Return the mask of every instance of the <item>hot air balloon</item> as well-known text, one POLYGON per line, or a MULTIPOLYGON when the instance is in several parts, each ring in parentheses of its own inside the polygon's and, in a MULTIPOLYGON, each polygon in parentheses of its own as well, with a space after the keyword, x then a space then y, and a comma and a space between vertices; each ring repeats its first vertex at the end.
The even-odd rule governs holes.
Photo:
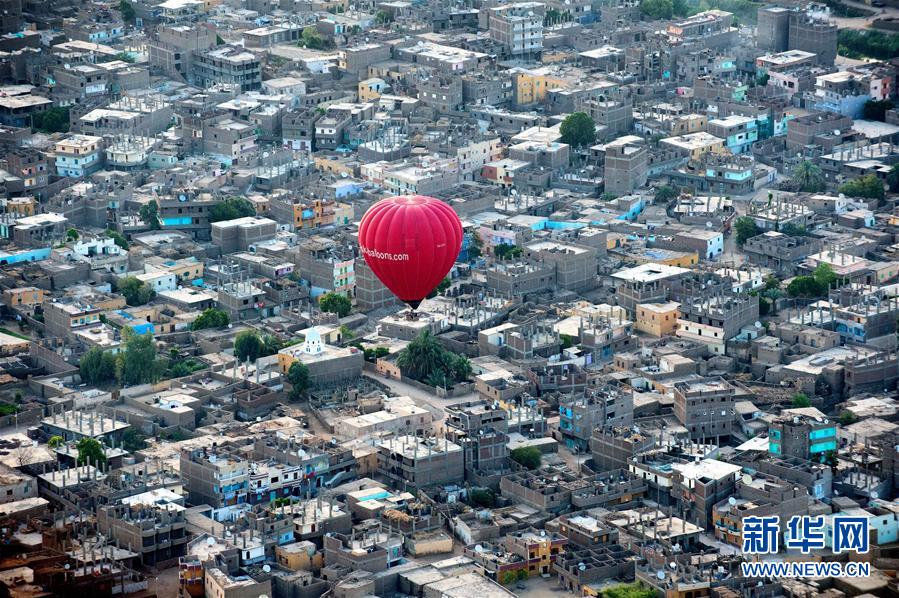
POLYGON ((426 196, 408 195, 388 198, 375 203, 362 218, 359 229, 359 245, 366 262, 377 277, 399 298, 415 310, 426 296, 442 281, 452 267, 460 251, 463 234, 461 222, 455 212, 445 202, 426 196))

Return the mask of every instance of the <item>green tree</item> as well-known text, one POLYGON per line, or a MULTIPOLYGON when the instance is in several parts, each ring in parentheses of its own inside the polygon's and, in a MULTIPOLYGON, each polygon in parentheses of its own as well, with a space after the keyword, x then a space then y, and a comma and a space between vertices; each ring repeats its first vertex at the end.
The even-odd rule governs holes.
POLYGON ((762 87, 767 86, 771 76, 767 73, 763 73, 756 77, 756 82, 757 86, 762 87))
POLYGON ((864 104, 863 111, 863 118, 867 120, 871 120, 883 122, 886 120, 886 112, 893 108, 894 104, 891 100, 869 100, 864 104))
POLYGON ((292 386, 292 388, 289 396, 291 400, 298 400, 309 387, 310 383, 310 374, 307 366, 299 361, 294 361, 288 370, 287 377, 292 386))
POLYGON ((841 28, 838 32, 838 49, 840 54, 852 58, 868 57, 880 60, 890 60, 899 55, 899 34, 889 33, 869 29, 858 30, 847 28, 841 28))
POLYGON ((488 488, 476 488, 470 491, 469 498, 470 502, 473 506, 491 508, 496 505, 496 495, 494 491, 488 488))
POLYGON ((899 163, 892 165, 887 175, 887 181, 889 188, 891 192, 899 192, 899 163))
POLYGON ((840 414, 838 420, 841 425, 846 426, 850 425, 856 422, 858 418, 854 413, 848 410, 843 410, 840 414))
POLYGON ((437 339, 426 330, 421 333, 398 354, 396 362, 405 375, 433 386, 447 387, 457 382, 463 382, 472 375, 472 366, 467 358, 456 354, 444 348, 437 339))
POLYGON ((272 335, 267 335, 262 336, 262 352, 260 357, 270 356, 275 354, 283 348, 283 344, 280 339, 272 335))
POLYGON ((806 408, 811 406, 811 402, 807 395, 803 393, 796 393, 792 399, 792 406, 795 408, 806 408))
POLYGON ((66 233, 66 238, 67 240, 71 240, 73 241, 78 239, 79 235, 78 231, 74 228, 69 228, 66 233))
POLYGON ((806 236, 808 232, 804 225, 797 225, 791 222, 789 222, 780 227, 779 233, 780 232, 788 236, 806 236))
POLYGON ((158 215, 158 204, 154 199, 140 206, 139 212, 139 216, 144 223, 148 225, 151 230, 159 230, 161 227, 158 215))
POLYGON ((468 254, 469 260, 474 260, 478 258, 482 255, 483 251, 483 244, 478 233, 474 232, 471 236, 471 242, 468 249, 468 254))
POLYGON ((594 143, 596 134, 595 129, 595 123, 589 115, 583 112, 574 112, 566 117, 563 121, 560 127, 561 138, 563 142, 574 147, 579 147, 588 146, 594 143))
POLYGON ((158 382, 165 368, 166 361, 157 357, 155 341, 151 334, 138 334, 128 327, 124 327, 122 331, 124 349, 121 353, 117 362, 117 376, 121 385, 126 386, 158 382))
POLYGON ((438 341, 428 330, 424 330, 411 341, 397 356, 397 364, 409 377, 420 380, 424 379, 433 373, 441 370, 443 362, 443 348, 438 341))
POLYGON ((825 452, 822 456, 822 463, 834 469, 838 468, 839 461, 837 452, 833 450, 830 450, 825 452))
POLYGON ((69 108, 65 107, 52 107, 42 112, 32 115, 32 124, 35 131, 49 134, 67 132, 69 131, 69 108))
POLYGON ((300 40, 299 45, 309 49, 319 50, 324 48, 326 44, 324 40, 315 26, 308 26, 303 31, 301 40, 300 40))
POLYGON ((669 185, 664 185, 657 188, 654 193, 654 201, 657 203, 668 203, 678 198, 680 193, 676 187, 669 185))
POLYGON ((837 276, 830 265, 825 263, 822 263, 817 266, 812 275, 816 282, 821 286, 823 290, 822 292, 825 293, 838 282, 837 276))
POLYGON ((55 449, 62 446, 65 442, 63 437, 56 435, 49 437, 48 444, 49 449, 55 449))
POLYGON ((127 23, 135 23, 136 14, 135 10, 131 4, 128 0, 120 0, 117 8, 120 12, 122 16, 123 21, 127 23))
POLYGON ((655 590, 639 582, 635 583, 617 585, 603 590, 601 594, 602 598, 655 598, 657 594, 655 590))
POLYGON ((115 380, 116 376, 116 360, 114 355, 97 347, 91 347, 82 357, 79 363, 79 371, 81 378, 85 383, 93 385, 104 384, 115 380))
POLYGON ((230 319, 227 313, 221 310, 214 308, 210 308, 203 311, 199 317, 192 323, 191 330, 200 330, 210 328, 220 328, 226 326, 230 323, 230 319))
POLYGON ((427 296, 428 298, 432 298, 443 292, 451 286, 451 280, 446 276, 427 296))
POLYGON ((352 308, 351 300, 343 294, 332 292, 323 294, 319 300, 319 306, 323 311, 336 314, 341 318, 349 314, 352 308))
POLYGON ((762 233, 753 219, 746 216, 741 217, 737 218, 734 224, 734 229, 736 236, 736 241, 738 245, 743 245, 748 239, 762 233))
POLYGON ((826 187, 825 179, 822 170, 816 165, 806 160, 798 164, 794 170, 793 175, 791 180, 793 188, 803 192, 814 193, 824 191, 826 187))
POLYGON ((117 287, 119 293, 125 298, 129 306, 137 306, 144 305, 154 298, 155 292, 147 284, 132 276, 128 276, 118 280, 117 287))
POLYGON ((884 186, 881 180, 875 174, 868 174, 848 182, 839 187, 839 192, 844 194, 849 197, 877 199, 884 199, 885 195, 884 186))
POLYGON ((516 259, 523 254, 523 250, 519 247, 515 245, 501 243, 494 246, 493 252, 496 258, 500 260, 511 260, 516 259))
POLYGON ((79 466, 89 463, 95 466, 99 466, 106 463, 106 457, 103 445, 96 439, 89 437, 84 437, 77 442, 76 447, 78 451, 77 463, 79 466))
POLYGON ((244 330, 237 334, 234 343, 234 354, 240 363, 248 360, 254 362, 264 354, 264 344, 258 333, 252 330, 244 330))
POLYGON ((672 0, 641 0, 639 7, 642 13, 653 20, 672 19, 674 9, 672 0))
POLYGON ((376 14, 376 22, 381 25, 388 24, 393 22, 394 18, 392 14, 388 12, 383 10, 379 10, 376 14))
POLYGON ((138 430, 131 426, 130 428, 126 429, 122 437, 122 444, 124 449, 130 452, 133 452, 144 449, 148 446, 146 442, 146 436, 140 434, 138 430))
POLYGON ((244 217, 255 216, 256 212, 254 205, 248 200, 241 197, 233 196, 216 203, 209 209, 209 221, 212 222, 231 220, 244 217))
POLYGON ((823 296, 826 292, 813 276, 798 276, 793 278, 787 287, 787 294, 792 297, 813 298, 817 298, 823 296))
POLYGON ((127 250, 129 246, 128 242, 123 235, 116 231, 112 229, 106 229, 106 236, 113 239, 115 244, 121 248, 127 250))
POLYGON ((535 447, 519 447, 511 451, 510 456, 512 460, 530 470, 534 470, 540 467, 542 460, 542 453, 535 447))

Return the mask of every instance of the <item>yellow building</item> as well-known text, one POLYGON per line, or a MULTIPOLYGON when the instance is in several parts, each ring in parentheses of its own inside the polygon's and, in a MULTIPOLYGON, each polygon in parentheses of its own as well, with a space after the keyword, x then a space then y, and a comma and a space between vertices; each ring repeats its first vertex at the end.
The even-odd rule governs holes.
POLYGON ((329 200, 316 199, 311 202, 293 204, 293 219, 295 228, 299 230, 319 228, 336 224, 347 224, 353 217, 353 209, 351 205, 329 200))
POLYGON ((671 135, 682 135, 699 132, 705 132, 707 128, 708 120, 707 116, 699 114, 692 113, 676 117, 672 120, 671 135))
POLYGON ((670 149, 675 149, 683 156, 693 160, 700 160, 705 153, 725 154, 729 153, 725 146, 724 139, 717 137, 706 132, 697 132, 693 133, 666 138, 659 141, 670 149))
POLYGON ((275 547, 275 558, 278 564, 293 571, 298 571, 302 570, 307 571, 317 572, 323 567, 323 553, 317 550, 315 544, 309 541, 301 541, 275 547))
POLYGON ((313 160, 316 170, 326 173, 330 173, 339 176, 358 177, 360 164, 355 158, 348 159, 344 157, 325 155, 314 155, 313 160))
POLYGON ((551 75, 547 69, 513 69, 513 87, 515 95, 514 102, 519 105, 528 105, 538 103, 542 103, 545 99, 548 89, 567 87, 567 83, 564 79, 551 75))
POLYGON ((636 319, 634 325, 635 329, 657 337, 672 335, 675 333, 677 324, 679 303, 675 302, 668 302, 666 303, 648 303, 638 304, 636 308, 636 319))
POLYGON ((32 287, 20 287, 18 288, 8 289, 3 292, 3 303, 11 308, 24 306, 33 307, 42 303, 45 299, 45 294, 43 289, 32 287))
POLYGON ((17 197, 6 200, 6 212, 9 214, 16 214, 22 216, 35 216, 35 200, 31 197, 17 197))
POLYGON ((390 85, 382 78, 373 77, 360 82, 357 87, 358 98, 360 102, 369 102, 380 98, 382 94, 390 91, 390 85))

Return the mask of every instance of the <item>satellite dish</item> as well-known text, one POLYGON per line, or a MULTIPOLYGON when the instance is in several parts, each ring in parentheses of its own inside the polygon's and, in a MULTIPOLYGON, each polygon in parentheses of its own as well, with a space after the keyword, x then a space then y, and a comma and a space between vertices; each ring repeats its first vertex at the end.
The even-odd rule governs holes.
POLYGON ((712 229, 713 227, 713 223, 709 221, 707 221, 706 224, 705 224, 708 229, 712 229))
POLYGON ((676 570, 677 569, 677 565, 676 562, 671 562, 670 561, 669 566, 672 570, 676 570))
POLYGON ((263 572, 268 573, 272 570, 271 569, 270 565, 267 564, 262 567, 263 572))
POLYGON ((664 570, 658 570, 656 574, 656 577, 660 580, 664 580, 666 575, 664 570))
POLYGON ((751 484, 753 480, 751 476, 748 474, 744 474, 742 477, 742 482, 747 485, 751 484))
POLYGON ((478 553, 482 553, 483 551, 484 550, 482 545, 478 544, 475 547, 475 552, 478 553))
POLYGON ((738 503, 737 502, 736 498, 732 496, 733 497, 729 497, 728 502, 728 503, 730 506, 734 506, 738 503))
POLYGON ((760 328, 762 327, 762 323, 760 321, 756 321, 754 324, 756 328, 760 328))
POLYGON ((208 538, 207 539, 207 544, 208 546, 212 546, 215 545, 216 541, 215 538, 211 537, 210 537, 208 538))
POLYGON ((870 494, 872 500, 877 500, 879 497, 879 493, 876 491, 872 491, 870 494))
POLYGON ((65 569, 68 570, 70 569, 71 565, 68 563, 67 562, 64 566, 65 569))

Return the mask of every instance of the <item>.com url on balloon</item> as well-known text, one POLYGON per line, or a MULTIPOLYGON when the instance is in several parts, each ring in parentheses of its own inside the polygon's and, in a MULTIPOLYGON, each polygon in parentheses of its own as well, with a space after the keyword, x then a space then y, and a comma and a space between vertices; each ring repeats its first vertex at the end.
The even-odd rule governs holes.
POLYGON ((398 254, 382 252, 364 247, 360 246, 362 253, 367 256, 378 259, 382 259, 392 261, 409 261, 410 259, 409 255, 404 253, 396 253, 398 254))

